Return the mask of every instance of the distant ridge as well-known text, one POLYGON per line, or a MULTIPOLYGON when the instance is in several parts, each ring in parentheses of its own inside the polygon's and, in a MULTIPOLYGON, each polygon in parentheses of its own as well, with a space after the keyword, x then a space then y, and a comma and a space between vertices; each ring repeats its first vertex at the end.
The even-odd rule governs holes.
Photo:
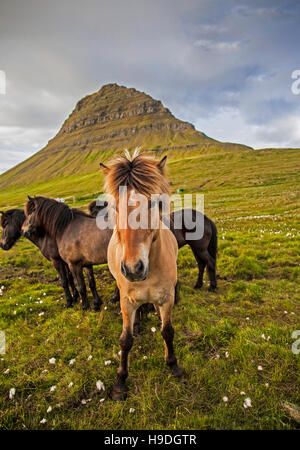
POLYGON ((25 185, 35 182, 43 182, 62 176, 95 172, 99 166, 99 162, 110 158, 114 152, 141 146, 145 150, 150 150, 160 153, 171 150, 182 151, 194 150, 209 151, 211 146, 239 150, 251 149, 249 147, 237 144, 225 144, 217 141, 196 130, 193 125, 175 118, 169 110, 159 101, 140 91, 115 84, 106 84, 99 91, 83 98, 77 103, 75 109, 65 121, 56 136, 40 151, 28 159, 0 176, 0 189, 13 185, 25 185))

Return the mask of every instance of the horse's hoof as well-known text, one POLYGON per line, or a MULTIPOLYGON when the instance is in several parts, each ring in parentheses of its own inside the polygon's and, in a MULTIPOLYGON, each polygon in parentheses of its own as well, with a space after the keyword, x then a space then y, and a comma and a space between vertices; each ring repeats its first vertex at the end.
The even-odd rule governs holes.
POLYGON ((208 289, 209 292, 215 292, 217 290, 217 286, 210 286, 208 289))
POLYGON ((101 310, 102 303, 97 304, 99 303, 95 304, 94 303, 93 309, 96 313, 97 312, 101 310))
POLYGON ((67 303, 65 306, 66 309, 72 308, 73 307, 73 303, 67 303))
POLYGON ((194 287, 194 289, 201 289, 203 285, 204 284, 199 285, 201 284, 196 283, 194 287))
POLYGON ((126 400, 127 396, 127 389, 125 385, 114 384, 111 391, 111 396, 112 400, 117 401, 122 401, 126 400))
POLYGON ((178 379, 178 380, 182 379, 182 378, 184 374, 183 370, 179 367, 177 366, 173 366, 171 369, 172 375, 178 379))
POLYGON ((82 306, 82 310, 85 311, 89 310, 89 304, 86 304, 82 306))

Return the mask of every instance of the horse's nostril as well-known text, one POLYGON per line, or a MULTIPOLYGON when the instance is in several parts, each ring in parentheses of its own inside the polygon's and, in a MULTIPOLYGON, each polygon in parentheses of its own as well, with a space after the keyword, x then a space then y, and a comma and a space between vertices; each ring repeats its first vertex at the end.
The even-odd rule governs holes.
POLYGON ((143 274, 144 270, 144 264, 142 260, 138 260, 140 261, 136 264, 135 269, 135 270, 138 275, 143 274))

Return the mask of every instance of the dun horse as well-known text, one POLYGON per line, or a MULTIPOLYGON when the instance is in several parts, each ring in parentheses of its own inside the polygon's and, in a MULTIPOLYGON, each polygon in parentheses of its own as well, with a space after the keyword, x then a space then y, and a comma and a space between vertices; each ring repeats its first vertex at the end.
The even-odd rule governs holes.
MULTIPOLYGON (((210 284, 209 290, 213 291, 217 288, 216 275, 217 234, 217 228, 213 221, 199 211, 183 209, 171 213, 170 218, 170 230, 172 231, 176 238, 179 249, 185 245, 189 245, 194 255, 198 265, 198 277, 194 289, 200 289, 203 285, 203 277, 205 268, 207 268, 210 284), (201 222, 204 225, 202 238, 196 239, 192 239, 188 236, 192 233, 195 232, 196 228, 201 222), (186 217, 190 217, 192 222, 191 224, 186 224, 184 218, 186 217), (180 222, 178 227, 176 224, 180 222)), ((103 208, 108 206, 107 202, 101 206, 97 205, 97 201, 93 201, 88 206, 90 214, 95 217, 103 208)), ((166 217, 162 217, 163 222, 167 222, 166 217)), ((116 301, 118 300, 117 294, 115 297, 116 301)))
MULTIPOLYGON (((66 307, 69 307, 78 300, 79 294, 74 284, 73 276, 70 272, 66 263, 60 257, 55 240, 45 233, 41 229, 27 237, 30 241, 36 245, 47 260, 51 261, 58 273, 66 296, 66 307), (70 292, 69 287, 73 290, 73 298, 70 292)), ((1 225, 3 229, 3 233, 0 242, 0 247, 4 250, 8 250, 20 239, 22 232, 22 226, 25 220, 25 215, 23 210, 19 209, 12 209, 5 212, 1 211, 1 225)))
POLYGON ((26 219, 22 227, 23 233, 30 235, 38 229, 43 229, 56 243, 60 257, 66 262, 71 272, 77 283, 78 288, 82 301, 82 306, 85 311, 89 307, 83 273, 83 268, 89 268, 92 275, 89 279, 89 285, 94 297, 94 309, 99 311, 102 301, 97 292, 93 273, 91 269, 93 265, 107 263, 107 252, 108 244, 112 234, 111 229, 101 230, 97 227, 95 218, 79 210, 75 209, 51 199, 42 197, 35 197, 29 199, 25 206, 25 211, 26 219))
POLYGON ((152 302, 159 311, 162 323, 162 333, 165 343, 165 353, 166 361, 175 377, 181 378, 183 372, 178 366, 173 346, 174 330, 171 323, 171 312, 174 306, 175 288, 177 281, 177 267, 176 263, 178 248, 176 240, 171 231, 163 226, 161 221, 158 204, 150 201, 151 194, 157 194, 168 193, 168 182, 164 174, 165 157, 159 161, 139 155, 132 158, 128 156, 118 158, 108 167, 101 165, 106 176, 106 189, 116 200, 116 225, 108 249, 108 262, 109 268, 117 282, 120 293, 120 302, 123 320, 123 329, 120 340, 121 348, 121 354, 117 380, 112 389, 112 399, 119 400, 126 398, 126 380, 128 376, 128 360, 129 352, 133 344, 133 329, 136 311, 143 304, 152 302), (131 227, 129 215, 136 212, 136 206, 129 206, 131 200, 135 194, 143 194, 148 200, 139 214, 146 214, 151 225, 146 229, 131 227), (119 188, 127 187, 127 193, 120 194, 119 188), (155 227, 151 219, 155 215, 157 219, 155 227))

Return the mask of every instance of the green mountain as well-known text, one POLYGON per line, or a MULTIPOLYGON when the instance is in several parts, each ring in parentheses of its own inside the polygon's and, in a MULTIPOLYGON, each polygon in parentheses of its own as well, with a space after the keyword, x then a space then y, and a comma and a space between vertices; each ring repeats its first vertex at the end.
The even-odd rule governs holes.
POLYGON ((233 144, 224 144, 217 141, 196 130, 193 125, 175 118, 169 110, 163 106, 161 102, 142 92, 114 84, 109 84, 102 87, 99 91, 80 100, 55 137, 40 151, 25 161, 0 176, 0 189, 12 186, 22 186, 37 182, 44 182, 62 176, 93 173, 98 169, 100 161, 106 160, 116 151, 122 151, 126 148, 130 149, 140 146, 146 150, 150 150, 160 153, 167 151, 178 152, 195 150, 204 152, 216 147, 220 149, 232 148, 236 150, 249 149, 249 147, 233 144))

